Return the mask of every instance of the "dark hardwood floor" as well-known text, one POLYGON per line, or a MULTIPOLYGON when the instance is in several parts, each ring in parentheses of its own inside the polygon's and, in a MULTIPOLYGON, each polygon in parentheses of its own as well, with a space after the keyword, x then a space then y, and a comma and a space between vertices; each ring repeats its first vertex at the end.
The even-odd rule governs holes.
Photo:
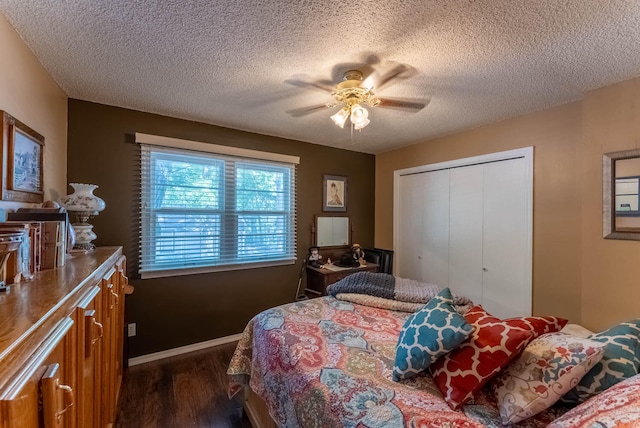
POLYGON ((241 397, 237 396, 230 400, 227 395, 227 378, 226 371, 236 345, 232 343, 131 367, 125 370, 118 414, 115 426, 119 428, 138 428, 145 427, 174 428, 191 427, 206 428, 210 427, 223 428, 251 428, 251 425, 241 408, 241 397))

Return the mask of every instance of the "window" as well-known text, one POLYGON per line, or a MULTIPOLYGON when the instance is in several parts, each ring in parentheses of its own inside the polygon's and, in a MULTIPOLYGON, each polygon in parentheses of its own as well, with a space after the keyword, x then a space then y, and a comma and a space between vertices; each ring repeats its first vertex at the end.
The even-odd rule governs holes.
MULTIPOLYGON (((202 152, 177 148, 141 144, 140 272, 143 278, 293 263, 296 255, 295 224, 295 164, 233 155, 202 152)), ((208 149, 221 146, 206 145, 208 149)))

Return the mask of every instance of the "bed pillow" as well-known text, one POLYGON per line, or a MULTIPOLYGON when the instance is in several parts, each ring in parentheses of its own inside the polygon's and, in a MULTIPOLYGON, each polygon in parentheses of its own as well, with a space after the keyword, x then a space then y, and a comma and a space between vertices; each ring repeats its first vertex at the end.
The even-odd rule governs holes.
POLYGON ((578 324, 566 324, 560 331, 574 336, 587 338, 595 333, 578 324))
POLYGON ((636 319, 615 326, 603 332, 587 336, 591 339, 606 345, 603 357, 581 380, 578 384, 562 398, 562 402, 575 403, 583 402, 621 381, 638 374, 640 367, 640 319, 636 319))
POLYGON ((449 289, 445 288, 432 298, 418 311, 409 317, 401 330, 396 349, 395 361, 392 374, 394 381, 410 378, 423 371, 439 357, 449 352, 465 340, 473 332, 473 327, 467 322, 463 316, 457 313, 453 305, 453 299, 449 289))
POLYGON ((640 421, 640 374, 623 381, 608 389, 599 395, 574 408, 549 424, 546 428, 564 428, 568 427, 575 428, 615 427, 637 427, 640 421))
POLYGON ((544 334, 561 331, 567 324, 568 320, 553 316, 534 316, 530 317, 522 317, 505 319, 504 322, 505 322, 512 326, 530 330, 533 334, 530 341, 544 334))
POLYGON ((517 423, 546 409, 553 405, 567 392, 601 359, 605 349, 605 344, 589 339, 582 338, 558 332, 543 335, 532 341, 517 359, 512 362, 494 381, 492 386, 497 402, 503 424, 517 423))
POLYGON ((442 357, 433 364, 430 369, 436 384, 442 393, 445 400, 451 408, 458 409, 466 402, 473 398, 474 394, 492 377, 497 373, 527 345, 534 333, 527 328, 521 328, 520 318, 514 325, 508 320, 501 320, 489 314, 480 306, 474 306, 464 317, 474 326, 474 330, 469 339, 452 352, 442 357))

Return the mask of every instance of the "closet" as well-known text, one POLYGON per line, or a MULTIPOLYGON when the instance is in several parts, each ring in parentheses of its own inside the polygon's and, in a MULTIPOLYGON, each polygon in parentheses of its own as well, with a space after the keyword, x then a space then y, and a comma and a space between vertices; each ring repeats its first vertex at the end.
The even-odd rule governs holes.
POLYGON ((394 249, 397 254, 395 275, 451 288, 454 293, 467 296, 496 316, 503 317, 530 315, 532 298, 532 234, 533 148, 525 148, 396 171, 394 179, 394 249))

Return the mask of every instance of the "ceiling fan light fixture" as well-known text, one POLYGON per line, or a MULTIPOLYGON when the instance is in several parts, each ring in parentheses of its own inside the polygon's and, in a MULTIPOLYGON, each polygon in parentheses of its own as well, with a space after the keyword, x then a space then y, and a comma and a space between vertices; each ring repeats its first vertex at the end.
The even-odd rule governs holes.
POLYGON ((294 110, 287 112, 296 117, 301 116, 326 108, 332 108, 336 106, 342 106, 341 110, 329 117, 338 127, 343 128, 347 121, 351 120, 350 130, 360 130, 369 124, 368 111, 364 106, 375 107, 392 108, 416 112, 424 108, 429 103, 428 99, 423 100, 419 99, 414 100, 408 99, 380 98, 374 93, 374 86, 378 89, 409 69, 406 65, 396 64, 393 68, 382 74, 374 70, 365 80, 363 73, 358 70, 347 70, 343 76, 343 80, 330 89, 324 82, 314 82, 290 80, 285 82, 299 86, 305 86, 323 90, 330 93, 334 101, 319 105, 294 110), (378 78, 376 83, 374 77, 378 78))
POLYGON ((351 115, 350 117, 351 121, 355 126, 359 126, 361 128, 365 126, 369 123, 368 116, 368 112, 365 108, 358 104, 351 105, 351 115))
POLYGON ((365 119, 365 121, 359 124, 354 124, 354 129, 356 130, 360 130, 365 127, 370 123, 370 121, 369 119, 365 119))
POLYGON ((350 110, 348 107, 344 107, 335 114, 330 117, 336 125, 340 127, 341 128, 343 128, 346 121, 350 114, 350 110))

